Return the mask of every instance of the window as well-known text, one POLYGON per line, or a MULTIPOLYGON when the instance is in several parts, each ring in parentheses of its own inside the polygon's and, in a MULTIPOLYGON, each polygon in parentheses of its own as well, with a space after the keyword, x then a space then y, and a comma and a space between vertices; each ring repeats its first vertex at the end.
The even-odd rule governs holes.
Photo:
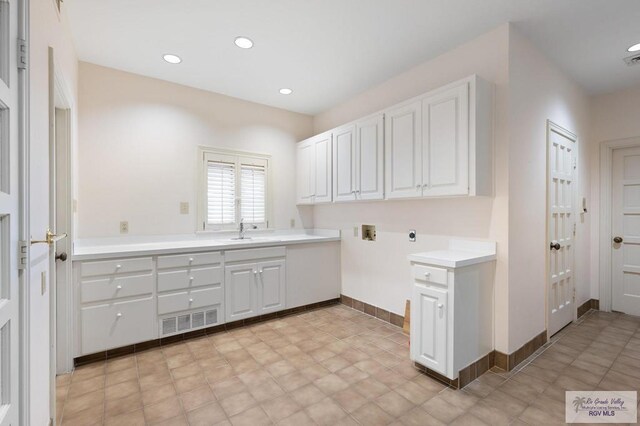
POLYGON ((201 200, 199 204, 199 231, 210 231, 237 229, 241 219, 247 224, 254 225, 260 228, 267 228, 269 223, 268 196, 268 168, 270 157, 265 155, 227 151, 201 147, 199 155, 202 160, 202 184, 200 192, 201 200))

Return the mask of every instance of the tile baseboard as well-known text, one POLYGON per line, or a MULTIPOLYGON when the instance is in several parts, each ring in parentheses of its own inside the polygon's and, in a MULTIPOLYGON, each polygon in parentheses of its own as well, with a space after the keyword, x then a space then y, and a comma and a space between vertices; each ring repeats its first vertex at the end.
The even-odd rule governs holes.
POLYGON ((495 366, 509 372, 526 359, 547 342, 547 331, 545 330, 540 333, 511 354, 506 354, 498 351, 494 351, 494 366, 495 366))
POLYGON ((383 309, 358 300, 341 294, 340 299, 340 303, 359 311, 401 328, 403 327, 404 317, 383 309))
POLYGON ((599 300, 597 299, 589 299, 580 306, 577 309, 577 317, 579 318, 592 309, 595 310, 599 310, 599 300))
POLYGON ((237 321, 201 329, 143 342, 74 358, 74 365, 75 367, 144 351, 153 348, 169 345, 178 342, 208 335, 212 335, 218 333, 266 321, 320 308, 340 303, 340 299, 336 298, 320 302, 293 308, 286 309, 281 311, 237 321))

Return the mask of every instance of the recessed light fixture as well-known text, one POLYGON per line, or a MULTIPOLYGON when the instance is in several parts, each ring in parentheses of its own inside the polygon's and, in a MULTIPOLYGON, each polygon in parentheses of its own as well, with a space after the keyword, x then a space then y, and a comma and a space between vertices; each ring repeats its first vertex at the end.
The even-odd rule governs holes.
POLYGON ((250 39, 246 37, 242 36, 237 36, 234 41, 237 46, 244 49, 248 49, 252 47, 253 47, 253 41, 250 39))
POLYGON ((173 64, 178 64, 182 62, 181 58, 179 56, 172 54, 165 54, 164 56, 163 54, 163 59, 167 62, 173 64))
POLYGON ((279 93, 285 95, 290 95, 293 91, 292 89, 288 88, 283 88, 279 90, 279 93))
POLYGON ((640 43, 636 43, 638 44, 632 45, 632 46, 628 48, 628 52, 633 52, 640 51, 640 43))

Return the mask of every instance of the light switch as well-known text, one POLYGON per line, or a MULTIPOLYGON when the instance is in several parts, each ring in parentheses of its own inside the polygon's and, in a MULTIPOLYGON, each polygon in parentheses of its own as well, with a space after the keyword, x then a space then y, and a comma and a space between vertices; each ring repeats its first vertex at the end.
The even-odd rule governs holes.
POLYGON ((189 203, 187 202, 181 202, 180 205, 180 214, 189 214, 189 203))

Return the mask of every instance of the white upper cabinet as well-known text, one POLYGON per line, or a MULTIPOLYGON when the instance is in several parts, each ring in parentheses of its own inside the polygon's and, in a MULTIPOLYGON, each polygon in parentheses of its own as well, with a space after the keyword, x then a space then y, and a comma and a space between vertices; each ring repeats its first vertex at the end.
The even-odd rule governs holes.
POLYGON ((469 191, 469 85, 464 83, 426 98, 422 101, 422 174, 423 196, 466 195, 469 191))
POLYGON ((315 136, 299 143, 297 147, 297 204, 314 204, 332 202, 332 197, 331 173, 332 167, 331 155, 332 143, 332 132, 325 132, 325 133, 315 136))
POLYGON ((357 184, 356 193, 357 199, 366 200, 380 200, 384 198, 384 118, 383 114, 379 114, 356 123, 357 140, 356 143, 356 178, 357 184))
POLYGON ((382 113, 342 127, 333 131, 333 201, 380 200, 384 198, 384 151, 384 136, 383 131, 384 121, 382 113))
POLYGON ((422 193, 422 137, 421 112, 422 106, 421 101, 416 101, 385 111, 385 144, 386 150, 385 154, 386 166, 386 197, 390 199, 401 198, 420 197, 422 193))
POLYGON ((356 180, 356 125, 349 125, 336 129, 333 133, 333 193, 334 201, 352 201, 356 199, 356 189, 357 185, 356 180))
POLYGON ((386 196, 390 199, 396 198, 491 195, 492 191, 492 113, 491 85, 475 75, 428 93, 385 112, 386 140, 386 196))
POLYGON ((474 75, 401 103, 375 115, 348 124, 301 142, 298 147, 298 204, 313 204, 325 202, 459 196, 491 196, 493 191, 492 162, 492 85, 474 75))

